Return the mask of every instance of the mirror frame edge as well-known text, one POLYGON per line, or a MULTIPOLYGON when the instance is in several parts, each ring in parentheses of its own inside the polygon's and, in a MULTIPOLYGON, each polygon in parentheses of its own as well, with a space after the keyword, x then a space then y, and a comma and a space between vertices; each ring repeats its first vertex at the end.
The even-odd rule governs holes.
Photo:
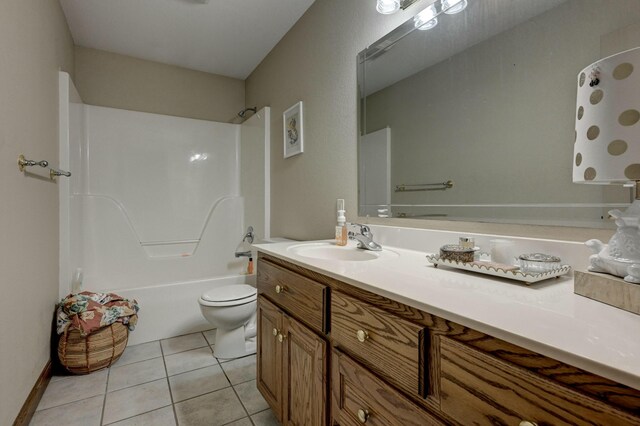
MULTIPOLYGON (((567 241, 583 242, 593 238, 597 238, 603 241, 608 241, 615 231, 615 228, 598 228, 576 227, 556 225, 546 225, 499 223, 476 221, 463 221, 398 218, 383 218, 360 215, 360 188, 359 177, 356 181, 357 189, 356 193, 357 219, 358 223, 388 226, 396 226, 410 228, 486 234, 567 241)), ((377 55, 381 50, 377 47, 383 40, 388 40, 391 36, 393 40, 389 46, 393 45, 409 34, 414 30, 411 17, 384 36, 367 46, 356 54, 357 104, 357 159, 360 155, 360 139, 364 136, 366 115, 366 103, 364 103, 364 86, 366 78, 364 64, 368 54, 377 55)), ((359 160, 356 165, 356 170, 359 170, 359 160)))

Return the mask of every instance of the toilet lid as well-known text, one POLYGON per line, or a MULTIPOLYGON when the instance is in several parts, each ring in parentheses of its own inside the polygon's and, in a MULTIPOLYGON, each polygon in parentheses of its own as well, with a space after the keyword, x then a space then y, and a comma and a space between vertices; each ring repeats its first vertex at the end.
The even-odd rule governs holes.
POLYGON ((246 284, 239 284, 237 285, 230 285, 216 288, 204 293, 201 297, 204 301, 213 302, 230 302, 234 301, 241 302, 245 299, 253 297, 257 294, 256 288, 246 284))

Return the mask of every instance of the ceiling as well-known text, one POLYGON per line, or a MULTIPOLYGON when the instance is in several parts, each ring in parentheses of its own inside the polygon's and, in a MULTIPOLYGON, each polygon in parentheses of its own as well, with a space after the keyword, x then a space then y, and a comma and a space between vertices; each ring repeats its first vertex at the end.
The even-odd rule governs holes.
POLYGON ((211 73, 242 79, 247 77, 312 4, 314 0, 60 0, 76 45, 88 47, 211 73))

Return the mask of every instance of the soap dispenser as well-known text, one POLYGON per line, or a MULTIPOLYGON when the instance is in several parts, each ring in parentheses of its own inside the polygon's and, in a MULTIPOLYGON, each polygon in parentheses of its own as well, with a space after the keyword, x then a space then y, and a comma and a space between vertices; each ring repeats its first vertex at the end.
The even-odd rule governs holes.
POLYGON ((347 242, 347 230, 345 212, 345 204, 344 199, 337 199, 337 225, 335 229, 335 239, 336 245, 341 246, 346 246, 347 242))

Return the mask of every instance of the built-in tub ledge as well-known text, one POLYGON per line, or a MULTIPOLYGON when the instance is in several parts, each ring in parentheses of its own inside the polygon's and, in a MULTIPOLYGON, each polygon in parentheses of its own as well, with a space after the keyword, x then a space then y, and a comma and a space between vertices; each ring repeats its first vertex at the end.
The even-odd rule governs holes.
MULTIPOLYGON (((371 226, 376 241, 398 256, 384 256, 368 261, 351 261, 316 258, 292 249, 301 242, 290 242, 256 245, 257 250, 407 305, 441 317, 631 387, 640 388, 640 316, 578 295, 573 293, 573 279, 569 275, 527 286, 514 281, 442 267, 434 268, 426 259, 425 252, 437 252, 441 245, 457 241, 460 233, 379 226, 371 226)), ((583 244, 574 242, 512 238, 516 251, 552 253, 559 256, 575 269, 587 269, 589 250, 583 244)), ((473 237, 481 248, 497 235, 464 234, 473 237)), ((354 242, 349 242, 348 248, 357 249, 354 242)))

